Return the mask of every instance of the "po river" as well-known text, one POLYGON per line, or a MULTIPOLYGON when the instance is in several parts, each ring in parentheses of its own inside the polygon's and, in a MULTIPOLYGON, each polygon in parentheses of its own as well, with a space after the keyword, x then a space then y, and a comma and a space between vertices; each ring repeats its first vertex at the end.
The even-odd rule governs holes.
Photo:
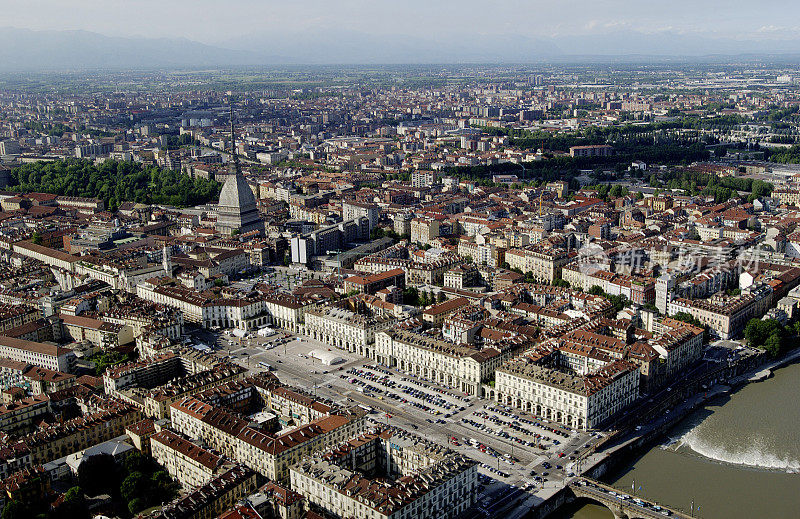
MULTIPOLYGON (((729 394, 714 399, 688 416, 658 445, 619 472, 609 475, 604 479, 628 494, 632 494, 632 482, 636 485, 638 495, 689 512, 693 500, 696 517, 711 519, 766 518, 800 518, 800 391, 800 363, 774 370, 774 376, 761 382, 751 383, 729 394)), ((604 507, 589 504, 576 509, 564 510, 561 517, 577 519, 613 519, 613 515, 604 507)))

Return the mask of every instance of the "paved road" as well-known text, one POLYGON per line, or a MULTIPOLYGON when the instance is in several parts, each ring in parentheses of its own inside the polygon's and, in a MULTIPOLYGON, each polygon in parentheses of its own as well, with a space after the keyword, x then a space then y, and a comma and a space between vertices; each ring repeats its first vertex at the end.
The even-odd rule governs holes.
MULTIPOLYGON (((513 421, 512 417, 499 414, 506 411, 492 402, 472 397, 465 402, 453 389, 441 387, 428 381, 417 380, 406 374, 392 372, 390 379, 397 384, 403 384, 442 399, 452 406, 464 407, 463 411, 441 407, 380 385, 363 377, 340 377, 354 367, 383 377, 369 360, 351 353, 330 348, 346 362, 335 366, 326 366, 316 359, 301 357, 313 349, 329 350, 328 345, 306 337, 299 337, 279 330, 272 337, 251 336, 243 339, 207 330, 195 329, 190 332, 195 340, 214 346, 221 353, 253 371, 262 371, 259 361, 272 365, 282 382, 305 389, 319 397, 344 404, 362 404, 380 411, 370 416, 373 421, 401 427, 456 450, 480 463, 479 472, 482 476, 480 499, 497 514, 498 510, 514 519, 557 491, 573 479, 566 474, 575 468, 568 457, 588 451, 583 445, 599 440, 586 433, 574 433, 568 438, 557 436, 544 429, 519 422, 523 428, 541 433, 548 450, 519 445, 507 438, 499 437, 493 432, 499 428, 530 441, 535 439, 526 433, 517 433, 506 425, 501 426, 476 414, 482 413, 506 422, 513 421), (373 391, 357 391, 358 385, 349 383, 349 378, 357 378, 385 391, 394 391, 409 402, 404 403, 373 391), (472 438, 496 453, 496 457, 464 443, 464 438, 472 438), (480 430, 473 426, 460 422, 464 417, 489 427, 492 432, 480 430), (440 411, 439 415, 414 407, 411 400, 440 411), (288 335, 289 341, 271 349, 263 347, 288 335), (539 476, 547 472, 547 481, 533 481, 532 470, 539 476), (504 456, 511 455, 517 462, 512 464, 504 456), (449 440, 455 436, 460 445, 453 445, 449 440), (553 446, 552 439, 558 439, 562 444, 553 446), (543 462, 548 462, 553 466, 545 468, 543 462), (562 470, 555 469, 556 465, 564 465, 562 470), (560 451, 564 453, 563 458, 556 457, 560 451), (450 411, 451 417, 443 418, 450 411)), ((517 410, 508 409, 509 414, 524 415, 517 410)), ((475 516, 485 517, 479 506, 475 516)))
MULTIPOLYGON (((554 435, 546 430, 520 423, 525 428, 538 431, 547 439, 559 438, 560 446, 546 440, 548 447, 545 452, 536 447, 524 446, 460 422, 463 417, 484 423, 475 413, 483 412, 507 422, 513 420, 485 407, 494 403, 472 397, 466 402, 453 390, 425 381, 414 384, 410 375, 393 372, 389 378, 397 384, 404 384, 441 398, 453 405, 464 406, 464 411, 456 410, 448 419, 443 416, 449 411, 361 377, 340 377, 351 368, 362 369, 373 365, 369 360, 354 354, 333 349, 335 353, 345 359, 345 363, 328 367, 317 360, 300 357, 313 349, 329 349, 327 345, 306 337, 296 340, 294 334, 288 343, 265 351, 262 345, 286 334, 280 331, 278 335, 268 338, 255 337, 241 340, 221 335, 218 340, 223 352, 233 356, 235 361, 255 371, 262 370, 258 362, 265 362, 277 369, 276 373, 283 382, 303 388, 323 398, 344 404, 362 404, 381 411, 370 416, 374 421, 404 428, 462 453, 481 463, 479 472, 495 479, 497 483, 486 480, 482 495, 490 501, 504 493, 510 486, 521 487, 534 483, 530 494, 522 493, 508 504, 524 498, 528 509, 572 480, 565 474, 574 468, 568 457, 586 451, 585 443, 598 441, 588 433, 574 431, 569 438, 554 435), (436 415, 374 391, 360 392, 356 388, 361 386, 347 382, 351 378, 357 378, 385 391, 394 391, 402 398, 438 409, 441 414, 436 415), (464 443, 463 438, 473 438, 499 455, 494 457, 464 443), (533 482, 532 469, 538 475, 548 471, 547 482, 533 482), (519 461, 511 465, 505 458, 506 453, 519 461), (456 437, 460 445, 456 446, 449 442, 451 437, 456 437), (549 461, 553 467, 546 469, 541 465, 549 461), (563 470, 556 470, 555 465, 564 465, 563 470), (559 452, 565 453, 561 459, 557 456, 559 452), (443 389, 446 393, 439 393, 435 389, 443 389)), ((486 424, 494 431, 501 427, 487 420, 486 424)), ((510 433, 519 434, 506 426, 501 428, 510 433)), ((377 370, 368 370, 377 375, 384 375, 377 370)), ((512 409, 511 414, 523 414, 512 409)), ((528 435, 522 434, 524 438, 533 440, 528 435)))

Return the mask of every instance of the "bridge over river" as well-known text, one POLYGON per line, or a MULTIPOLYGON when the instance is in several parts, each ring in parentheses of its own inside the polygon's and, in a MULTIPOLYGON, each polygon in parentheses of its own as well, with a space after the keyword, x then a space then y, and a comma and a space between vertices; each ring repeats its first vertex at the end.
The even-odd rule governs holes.
POLYGON ((692 516, 684 512, 659 505, 653 502, 634 496, 629 496, 612 487, 588 478, 578 478, 569 485, 576 499, 581 499, 598 503, 607 508, 613 513, 616 519, 662 519, 666 517, 681 519, 688 519, 692 516))

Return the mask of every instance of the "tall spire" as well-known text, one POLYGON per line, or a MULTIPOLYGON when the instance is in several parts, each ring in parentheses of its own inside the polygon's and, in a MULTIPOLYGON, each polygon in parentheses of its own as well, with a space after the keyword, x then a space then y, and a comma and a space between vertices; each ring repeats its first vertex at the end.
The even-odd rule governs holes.
POLYGON ((240 165, 236 148, 236 140, 234 128, 234 97, 232 93, 229 94, 230 110, 230 131, 231 135, 232 157, 234 168, 234 174, 241 174, 240 165))
POLYGON ((259 214, 256 200, 253 191, 242 174, 236 148, 236 138, 234 128, 234 97, 232 92, 228 92, 230 105, 230 126, 232 150, 232 165, 222 188, 217 206, 217 220, 215 226, 219 234, 230 235, 237 233, 247 233, 258 230, 259 235, 264 235, 264 224, 259 214))

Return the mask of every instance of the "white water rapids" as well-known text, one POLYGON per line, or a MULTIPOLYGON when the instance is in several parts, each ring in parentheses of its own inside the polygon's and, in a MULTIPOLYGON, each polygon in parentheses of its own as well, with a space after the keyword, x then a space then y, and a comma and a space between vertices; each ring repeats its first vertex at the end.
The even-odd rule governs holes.
POLYGON ((701 424, 688 431, 671 446, 678 450, 685 447, 706 458, 728 464, 740 465, 771 470, 779 470, 791 473, 800 471, 800 461, 786 454, 775 453, 766 443, 763 438, 754 438, 751 442, 740 447, 729 447, 720 442, 713 439, 707 439, 698 429, 703 426, 701 424))
POLYGON ((800 366, 794 365, 776 372, 776 376, 763 382, 752 383, 733 393, 729 399, 714 401, 685 420, 682 425, 672 431, 670 442, 663 447, 682 453, 690 452, 721 463, 791 473, 800 472, 800 406, 794 397, 799 385, 797 377, 800 366))

